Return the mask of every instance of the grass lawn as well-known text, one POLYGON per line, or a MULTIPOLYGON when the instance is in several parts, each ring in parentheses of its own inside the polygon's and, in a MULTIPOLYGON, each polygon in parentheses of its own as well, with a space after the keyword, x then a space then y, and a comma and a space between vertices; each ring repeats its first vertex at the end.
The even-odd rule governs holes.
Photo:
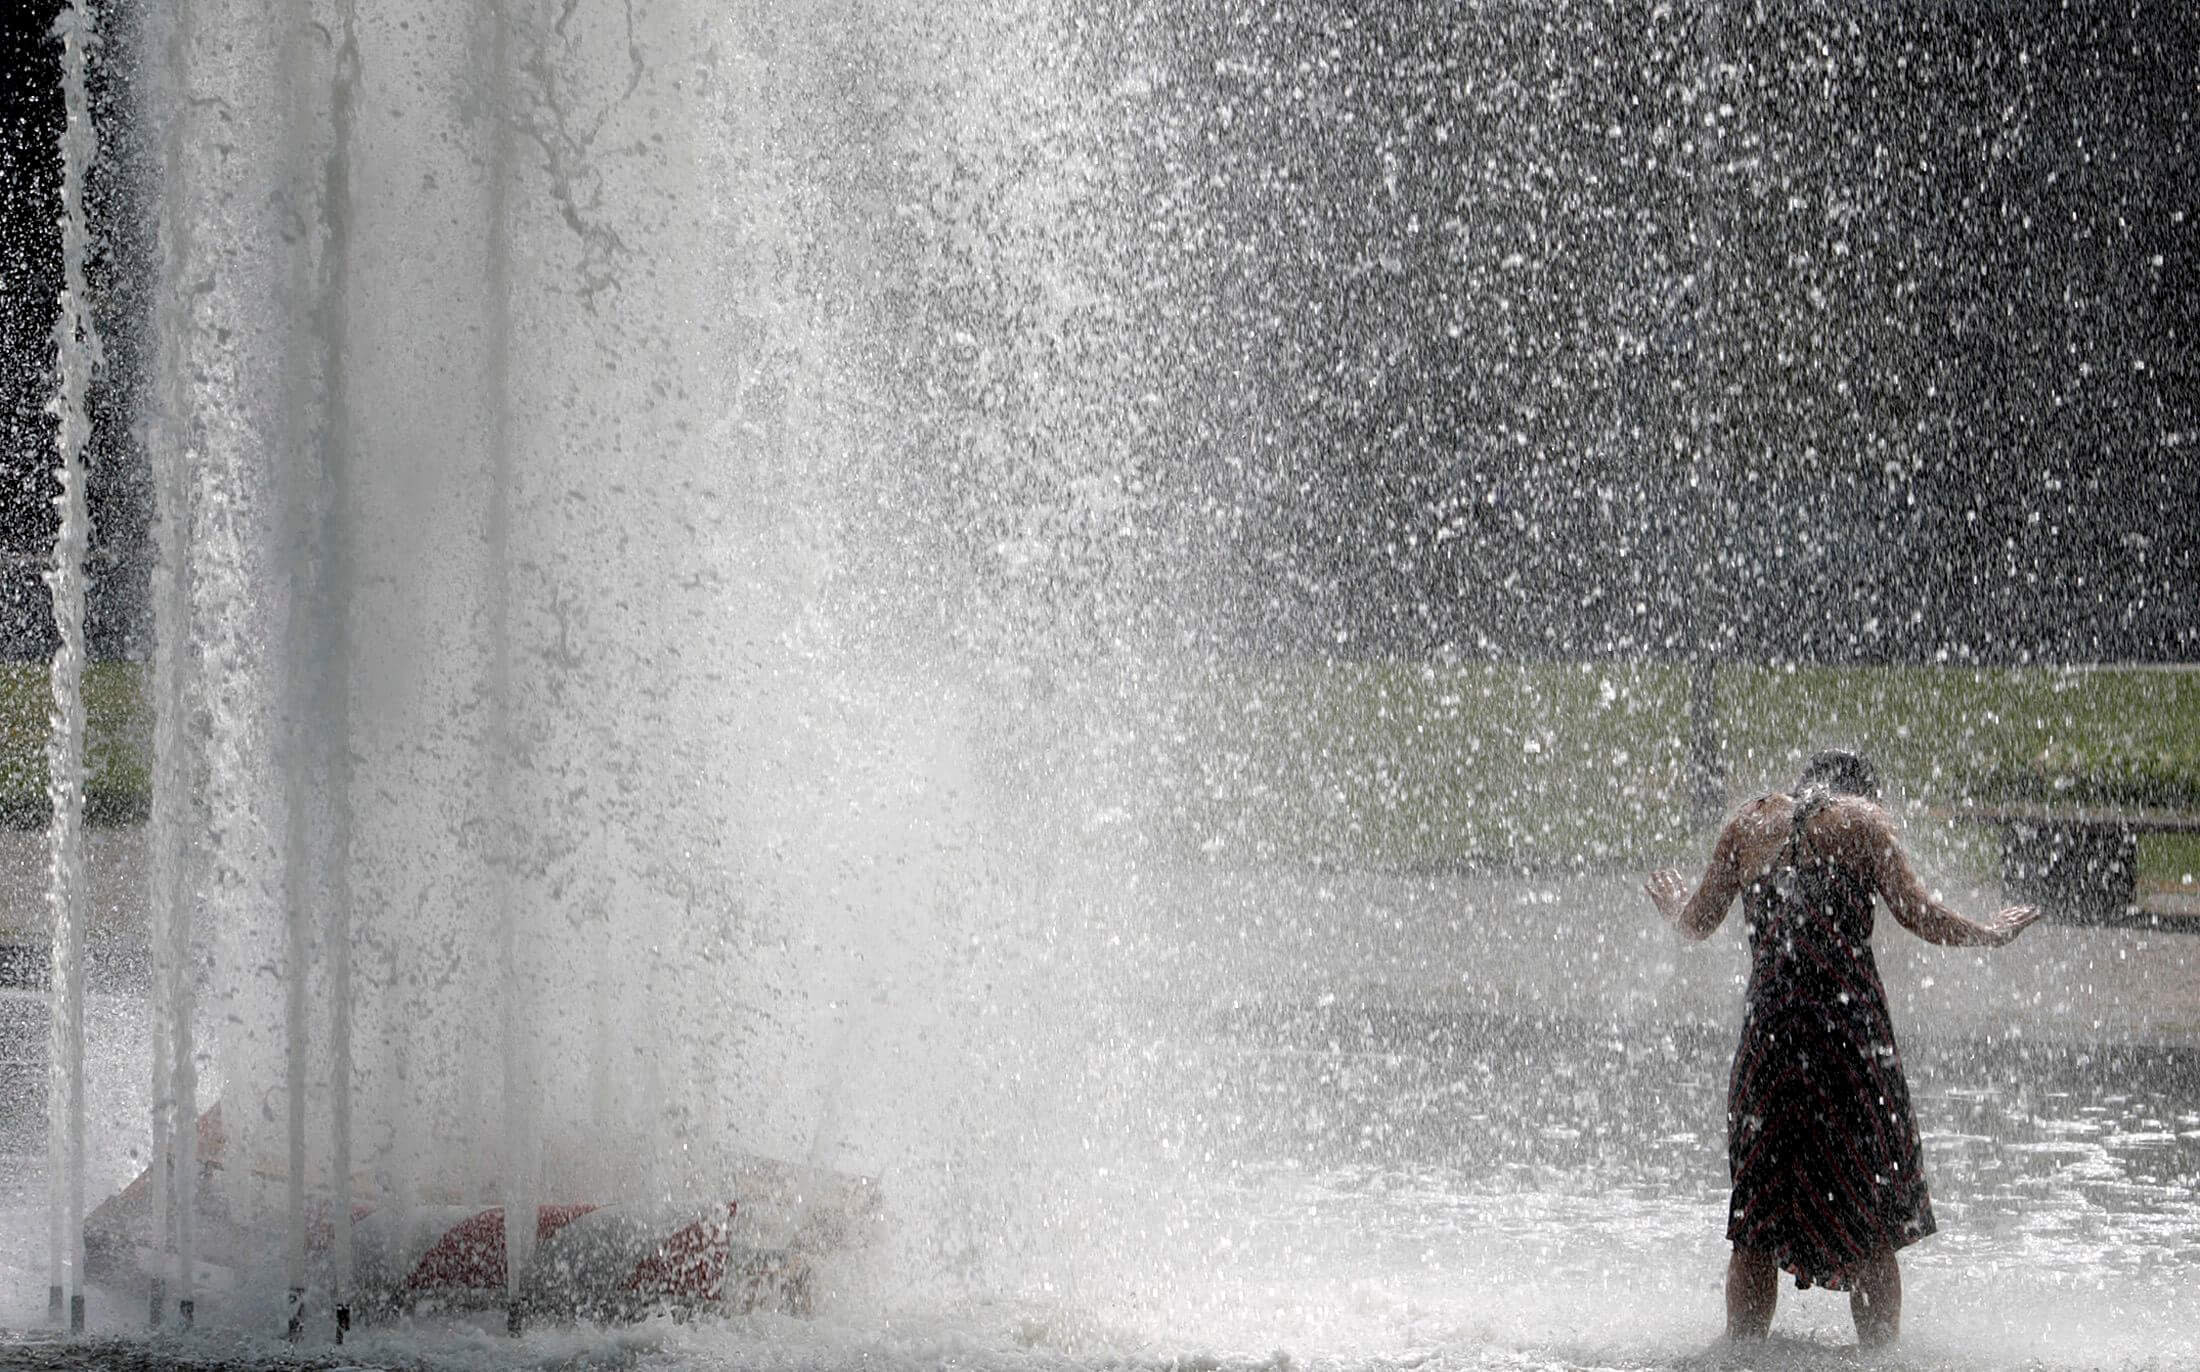
POLYGON ((2142 895, 2149 893, 2175 893, 2200 900, 2200 835, 2154 835, 2142 838, 2140 845, 2138 878, 2142 895))
POLYGON ((1656 664, 1541 664, 1283 663, 1263 660, 1219 665, 1185 682, 1170 828, 1179 842, 1230 860, 1293 859, 1408 867, 1464 862, 1559 861, 1599 865, 1686 843, 1685 672, 1656 664))
POLYGON ((1864 747, 1878 760, 1893 786, 1933 803, 2027 799, 2200 809, 2200 671, 2142 669, 1740 668, 1721 673, 1722 721, 1738 776, 1791 775, 1800 740, 1808 735, 1864 747))

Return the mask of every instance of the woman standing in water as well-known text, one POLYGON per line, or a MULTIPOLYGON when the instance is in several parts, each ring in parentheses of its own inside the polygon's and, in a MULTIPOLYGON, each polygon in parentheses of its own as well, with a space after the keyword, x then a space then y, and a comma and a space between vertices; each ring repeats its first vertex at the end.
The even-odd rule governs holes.
POLYGON ((1662 914, 1688 938, 1701 941, 1718 927, 1737 894, 1743 897, 1752 961, 1743 1028, 1729 1083, 1728 1150, 1733 1192, 1727 1235, 1734 1248, 1725 1283, 1729 1337, 1762 1338, 1770 1329, 1780 1268, 1795 1274, 1798 1286, 1848 1290, 1861 1345, 1889 1344, 1900 1332, 1901 1288, 1895 1251, 1935 1230, 1907 1088, 1870 942, 1875 892, 1904 927, 1936 945, 2000 946, 2040 917, 2036 907, 2010 906, 1981 924, 1960 916, 1925 891, 1900 845, 1871 765, 1857 754, 1829 749, 1810 758, 1795 795, 1771 794, 1746 805, 1720 832, 1705 878, 1692 894, 1682 873, 1669 869, 1651 874, 1645 887, 1662 914))

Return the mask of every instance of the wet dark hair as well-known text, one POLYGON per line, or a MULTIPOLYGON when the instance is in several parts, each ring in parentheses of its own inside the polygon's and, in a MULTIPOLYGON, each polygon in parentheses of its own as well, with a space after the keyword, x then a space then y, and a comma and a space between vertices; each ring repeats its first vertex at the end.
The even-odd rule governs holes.
POLYGON ((1876 769, 1868 759, 1858 753, 1844 749, 1823 749, 1812 754, 1804 766, 1799 785, 1802 790, 1819 789, 1838 795, 1855 795, 1877 801, 1880 796, 1880 782, 1876 769))

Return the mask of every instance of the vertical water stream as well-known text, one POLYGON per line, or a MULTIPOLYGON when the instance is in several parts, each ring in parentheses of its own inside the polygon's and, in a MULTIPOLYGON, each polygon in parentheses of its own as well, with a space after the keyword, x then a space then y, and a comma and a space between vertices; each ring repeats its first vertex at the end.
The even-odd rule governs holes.
POLYGON ((488 87, 489 158, 486 175, 485 409, 490 423, 485 520, 488 662, 484 687, 489 865, 500 976, 502 1194, 508 1305, 516 1332, 522 1275, 532 1254, 535 1235, 532 1166, 536 1130, 529 1095, 530 1000, 524 971, 523 912, 518 890, 520 845, 514 791, 513 543, 515 415, 512 404, 513 228, 511 220, 516 136, 513 82, 513 19, 506 0, 484 0, 482 11, 489 32, 488 87))
POLYGON ((66 125, 63 137, 62 228, 64 286, 56 329, 60 518, 49 581, 59 639, 51 670, 52 704, 49 741, 51 964, 53 1007, 49 1063, 49 1175, 51 1182, 52 1305, 58 1310, 66 1295, 72 1327, 83 1324, 84 1106, 84 923, 87 906, 82 848, 85 713, 83 704, 85 556, 89 538, 86 453, 90 435, 89 388, 101 355, 86 278, 90 239, 84 191, 87 172, 99 150, 88 101, 87 68, 96 33, 89 4, 79 0, 61 18, 66 125))
MULTIPOLYGON (((191 636, 194 436, 192 223, 187 150, 191 121, 188 112, 176 109, 163 132, 160 167, 161 207, 158 224, 162 288, 155 299, 157 362, 155 422, 147 428, 155 503, 153 604, 154 777, 149 829, 148 899, 158 992, 152 1034, 156 1046, 153 1088, 154 1176, 166 1182, 156 1208, 167 1280, 182 1311, 193 1309, 197 1175, 194 911, 201 868, 193 859, 206 822, 198 789, 196 724, 203 713, 191 636)), ((195 0, 175 0, 163 38, 158 80, 163 93, 190 89, 195 0)), ((164 1282, 155 1281, 153 1295, 157 1323, 164 1282)))
POLYGON ((342 0, 334 43, 330 140, 320 194, 326 236, 317 325, 321 333, 326 421, 321 470, 326 499, 320 526, 320 574, 317 585, 322 663, 315 716, 325 767, 327 838, 321 876, 327 909, 322 935, 327 954, 330 1129, 330 1219, 333 1292, 341 1336, 353 1293, 353 927, 354 923, 351 680, 353 662, 351 620, 354 592, 352 503, 353 423, 349 377, 353 154, 360 72, 357 0, 342 0))

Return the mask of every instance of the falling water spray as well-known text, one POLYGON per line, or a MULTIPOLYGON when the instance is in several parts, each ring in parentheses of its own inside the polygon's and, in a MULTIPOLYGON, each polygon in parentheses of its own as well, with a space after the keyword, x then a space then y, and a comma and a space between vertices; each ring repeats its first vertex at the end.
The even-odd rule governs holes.
POLYGON ((60 524, 49 578, 59 642, 52 663, 52 705, 48 759, 51 808, 49 901, 53 919, 51 1052, 49 1062, 49 1173, 51 1189, 51 1306, 57 1315, 65 1297, 72 1329, 81 1330, 84 1321, 82 1220, 84 1212, 83 973, 85 900, 82 843, 84 760, 84 562, 90 527, 85 495, 89 384, 101 357, 84 270, 90 245, 83 186, 98 149, 88 104, 87 69, 96 34, 91 4, 78 0, 61 17, 66 124, 62 140, 62 233, 64 284, 55 336, 60 389, 53 406, 58 415, 60 524))

